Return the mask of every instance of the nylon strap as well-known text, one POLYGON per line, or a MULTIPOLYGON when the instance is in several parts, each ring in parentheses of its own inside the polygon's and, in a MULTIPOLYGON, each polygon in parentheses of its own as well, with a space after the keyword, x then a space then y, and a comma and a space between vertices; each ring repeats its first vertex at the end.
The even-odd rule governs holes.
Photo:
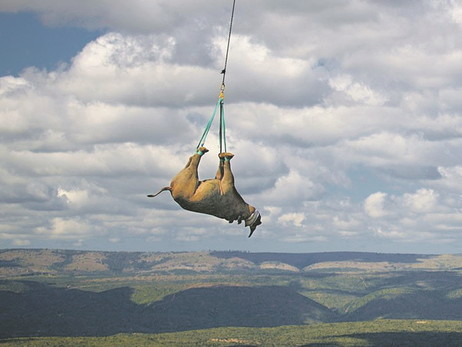
POLYGON ((221 98, 220 97, 216 104, 213 112, 212 115, 209 120, 204 131, 200 140, 197 146, 197 149, 204 145, 209 132, 214 119, 218 109, 223 99, 221 98))
POLYGON ((227 152, 226 145, 226 130, 224 112, 224 100, 220 98, 220 130, 219 134, 220 146, 220 153, 222 153, 227 152))

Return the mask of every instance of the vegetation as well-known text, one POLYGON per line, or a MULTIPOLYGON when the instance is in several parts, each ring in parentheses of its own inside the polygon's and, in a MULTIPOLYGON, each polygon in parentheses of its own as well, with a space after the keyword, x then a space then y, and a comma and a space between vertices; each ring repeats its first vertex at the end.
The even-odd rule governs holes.
POLYGON ((96 346, 100 347, 109 346, 170 346, 174 347, 183 346, 333 346, 432 346, 459 346, 462 339, 462 322, 446 321, 402 320, 376 320, 367 322, 321 324, 306 326, 288 326, 269 328, 219 328, 172 333, 152 334, 118 334, 113 336, 95 337, 53 337, 5 339, 1 341, 2 346, 32 346, 36 347, 49 346, 96 346))
POLYGON ((462 340, 462 255, 401 255, 351 252, 299 254, 230 252, 171 252, 165 253, 68 251, 64 250, 0 250, 0 337, 2 345, 41 346, 69 345, 82 346, 104 345, 215 346, 320 346, 441 345, 450 346, 462 340))

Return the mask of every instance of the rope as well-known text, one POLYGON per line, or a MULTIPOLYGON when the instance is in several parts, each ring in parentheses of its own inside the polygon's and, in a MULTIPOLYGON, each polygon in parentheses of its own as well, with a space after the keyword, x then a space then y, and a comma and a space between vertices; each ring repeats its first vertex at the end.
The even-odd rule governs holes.
POLYGON ((222 84, 222 88, 224 88, 225 84, 225 80, 227 64, 228 60, 229 50, 231 37, 233 22, 234 17, 235 5, 236 0, 233 0, 233 4, 231 13, 231 17, 230 21, 228 37, 227 44, 226 52, 225 57, 224 67, 221 73, 223 74, 222 84))

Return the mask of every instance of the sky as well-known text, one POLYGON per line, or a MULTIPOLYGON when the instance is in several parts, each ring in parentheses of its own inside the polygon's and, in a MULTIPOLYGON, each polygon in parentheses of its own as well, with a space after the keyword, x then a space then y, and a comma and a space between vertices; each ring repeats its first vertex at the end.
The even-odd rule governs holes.
MULTIPOLYGON (((462 253, 462 2, 450 0, 399 1, 393 0, 313 0, 309 1, 237 0, 226 78, 225 105, 228 150, 236 155, 231 161, 236 187, 245 200, 260 211, 263 223, 249 239, 247 227, 206 215, 181 210, 167 191, 152 200, 145 196, 166 186, 192 155, 219 96, 232 0, 145 0, 122 1, 4 0, 0 2, 0 221, 0 248, 54 248, 119 251, 167 251, 236 250, 259 252, 302 252, 357 251, 397 253, 462 253)), ((213 125, 205 146, 211 151, 203 157, 199 171, 200 179, 213 178, 218 164, 218 124, 213 125)))

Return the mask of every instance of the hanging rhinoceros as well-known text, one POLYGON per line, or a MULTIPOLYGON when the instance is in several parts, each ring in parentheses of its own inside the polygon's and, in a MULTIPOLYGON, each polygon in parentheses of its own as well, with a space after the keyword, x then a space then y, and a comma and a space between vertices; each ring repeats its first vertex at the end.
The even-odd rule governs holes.
POLYGON ((158 193, 148 195, 148 197, 154 197, 166 190, 170 191, 173 198, 182 208, 190 211, 212 215, 226 220, 231 223, 237 220, 239 225, 243 219, 246 226, 250 226, 250 231, 249 238, 253 233, 257 226, 261 224, 261 217, 259 212, 252 206, 246 203, 237 191, 234 185, 234 177, 231 170, 230 161, 234 155, 230 153, 219 153, 220 160, 218 169, 215 178, 199 181, 198 176, 198 168, 202 155, 209 151, 204 147, 200 147, 195 154, 190 157, 187 164, 172 180, 169 186, 162 188, 158 193))

